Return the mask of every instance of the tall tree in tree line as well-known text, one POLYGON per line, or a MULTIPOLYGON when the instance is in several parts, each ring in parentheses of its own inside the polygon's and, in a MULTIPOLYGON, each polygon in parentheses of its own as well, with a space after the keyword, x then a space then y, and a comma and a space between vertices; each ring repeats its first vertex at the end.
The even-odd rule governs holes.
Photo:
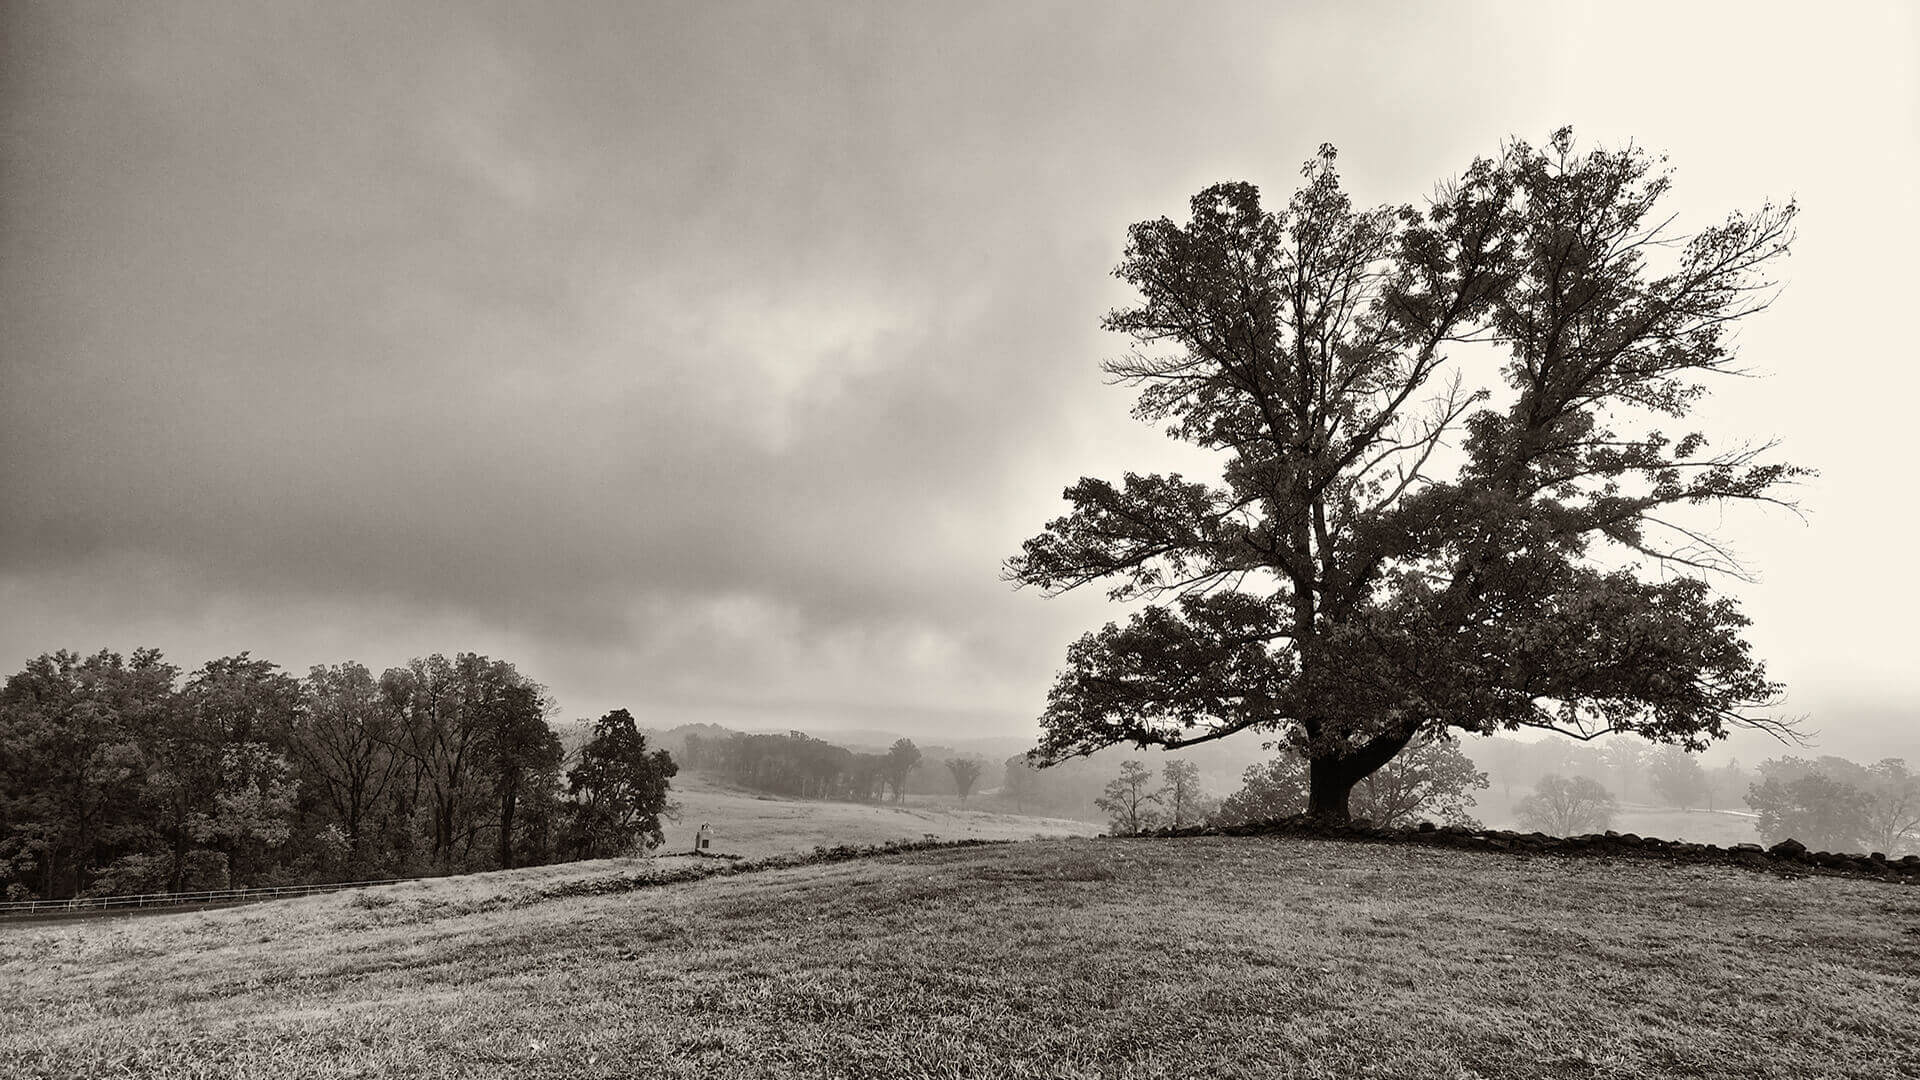
POLYGON ((955 784, 956 790, 963 804, 969 796, 982 770, 981 764, 978 760, 967 758, 954 758, 946 760, 945 764, 955 784))
POLYGON ((1221 485, 1129 472, 1120 485, 1084 477, 1064 493, 1072 507, 1006 563, 1008 579, 1053 594, 1105 582, 1111 599, 1149 605, 1074 642, 1048 700, 1036 759, 1048 763, 1123 742, 1179 748, 1251 728, 1272 731, 1309 760, 1310 813, 1343 821, 1351 789, 1424 732, 1541 728, 1585 739, 1620 731, 1696 750, 1741 724, 1781 733, 1787 725, 1760 712, 1779 695, 1740 635, 1749 620, 1695 576, 1645 580, 1632 568, 1603 570, 1600 557, 1625 552, 1667 569, 1741 572, 1727 552, 1672 512, 1689 505, 1778 500, 1777 490, 1804 470, 1763 459, 1769 445, 1709 453, 1703 435, 1668 436, 1657 423, 1685 417, 1707 377, 1733 368, 1728 329, 1769 304, 1765 266, 1787 249, 1795 207, 1770 205, 1684 237, 1656 210, 1670 177, 1638 148, 1578 152, 1567 129, 1539 150, 1518 141, 1441 190, 1427 207, 1355 211, 1340 186, 1330 146, 1304 168, 1306 184, 1282 211, 1264 209, 1252 184, 1222 183, 1195 196, 1187 226, 1162 219, 1134 226, 1117 276, 1139 289, 1142 302, 1104 320, 1139 346, 1103 369, 1140 390, 1135 415, 1224 458, 1221 485), (1467 387, 1447 348, 1485 342, 1504 352, 1505 401, 1467 387), (1465 459, 1450 479, 1436 474, 1443 444, 1465 459))
POLYGON ((582 749, 579 762, 568 772, 568 790, 575 798, 573 828, 577 857, 590 858, 617 855, 638 844, 650 850, 664 841, 660 818, 668 812, 669 781, 679 770, 666 750, 649 750, 646 739, 627 710, 617 709, 597 720, 590 740, 582 749))
POLYGON ((395 721, 390 732, 390 748, 410 759, 427 788, 431 823, 432 850, 443 870, 450 870, 471 780, 485 767, 485 747, 490 737, 490 722, 500 718, 503 696, 527 682, 511 664, 472 653, 459 653, 450 661, 442 654, 411 660, 407 666, 388 670, 381 679, 383 695, 395 721))
POLYGON ((383 706, 378 684, 365 665, 351 662, 330 666, 312 666, 305 682, 307 706, 296 720, 296 733, 290 744, 311 786, 319 789, 341 825, 356 856, 363 851, 365 820, 398 774, 405 758, 390 748, 394 740, 390 713, 383 706))
MULTIPOLYGON (((190 676, 180 692, 176 714, 179 728, 197 749, 201 768, 187 772, 188 781, 201 792, 200 803, 188 820, 192 839, 225 855, 231 885, 250 886, 268 858, 267 850, 287 841, 297 785, 291 765, 281 753, 292 736, 301 706, 300 684, 270 661, 254 659, 246 652, 210 661, 190 676)), ((175 881, 180 881, 180 867, 176 862, 175 881)))
POLYGON ((894 792, 894 802, 904 801, 906 783, 911 772, 920 765, 922 753, 909 738, 900 738, 891 746, 884 760, 885 775, 894 792))
POLYGON ((546 722, 552 705, 543 688, 523 679, 512 680, 499 688, 483 705, 480 752, 486 771, 492 777, 499 806, 497 826, 497 865, 506 869, 514 866, 514 830, 520 801, 537 778, 556 770, 565 754, 559 737, 546 722))

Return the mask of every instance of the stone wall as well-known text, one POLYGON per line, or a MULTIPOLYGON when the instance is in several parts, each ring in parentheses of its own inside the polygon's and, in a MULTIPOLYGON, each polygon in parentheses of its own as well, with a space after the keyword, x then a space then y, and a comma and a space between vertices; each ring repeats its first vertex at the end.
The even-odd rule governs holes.
POLYGON ((1381 843, 1400 843, 1482 850, 1579 856, 1629 856, 1678 862, 1717 863, 1788 872, 1824 872, 1920 884, 1920 856, 1911 855, 1895 860, 1877 852, 1869 854, 1814 852, 1791 838, 1767 848, 1757 844, 1739 844, 1730 847, 1659 839, 1612 831, 1569 837, 1554 837, 1543 833, 1477 829, 1457 825, 1437 826, 1427 821, 1414 828, 1377 828, 1363 818, 1344 825, 1329 825, 1304 815, 1236 826, 1163 829, 1141 834, 1156 837, 1215 835, 1275 835, 1381 843))

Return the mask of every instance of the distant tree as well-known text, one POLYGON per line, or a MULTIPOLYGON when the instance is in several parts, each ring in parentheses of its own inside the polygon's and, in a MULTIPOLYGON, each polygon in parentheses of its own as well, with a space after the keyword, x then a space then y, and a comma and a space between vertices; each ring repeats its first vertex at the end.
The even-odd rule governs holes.
POLYGON ((1734 759, 1724 765, 1706 772, 1707 788, 1705 797, 1708 809, 1743 805, 1743 798, 1753 781, 1751 774, 1734 759))
POLYGON ((1169 760, 1163 768, 1163 785, 1158 794, 1160 803, 1166 810, 1167 823, 1176 828, 1196 824, 1207 819, 1217 808, 1214 802, 1202 789, 1198 766, 1193 761, 1169 760))
POLYGON ((1599 748, 1599 758, 1607 779, 1604 785, 1624 798, 1631 800, 1634 791, 1648 788, 1646 780, 1651 764, 1653 748, 1637 740, 1621 737, 1605 740, 1599 748))
MULTIPOLYGON (((431 657, 391 670, 378 682, 358 663, 315 667, 303 682, 246 653, 210 660, 185 679, 153 649, 123 657, 105 650, 88 658, 64 651, 39 657, 0 687, 0 896, 48 898, 335 880, 342 874, 413 873, 546 861, 572 841, 562 823, 586 822, 588 846, 598 843, 597 816, 563 811, 562 742, 546 723, 546 693, 507 663, 468 653, 431 657)), ((611 811, 618 828, 647 806, 611 811)), ((586 802, 604 804, 601 789, 589 781, 586 802)))
POLYGON ((854 765, 854 754, 846 748, 793 731, 790 736, 803 779, 803 794, 809 797, 825 799, 842 795, 847 790, 854 765))
POLYGON ((1565 777, 1551 774, 1541 778, 1533 793, 1520 800, 1515 810, 1523 824, 1532 829, 1553 835, 1568 836, 1602 831, 1608 828, 1617 809, 1617 801, 1602 785, 1588 777, 1565 777))
POLYGON ((1703 435, 1661 430, 1689 413, 1713 377, 1735 369, 1733 328, 1768 305, 1767 269, 1789 244, 1795 207, 1768 205, 1685 237, 1670 230, 1668 173, 1640 148, 1579 150, 1567 129, 1539 148, 1515 141, 1441 189, 1425 208, 1354 208, 1325 146, 1287 205, 1269 209, 1252 183, 1220 183, 1193 196, 1186 225, 1162 218, 1133 225, 1117 276, 1137 289, 1140 302, 1105 319, 1136 346, 1103 366, 1110 377, 1140 388, 1134 415, 1220 457, 1219 483, 1129 473, 1119 483, 1083 477, 1064 492, 1070 507, 1005 564, 1008 580, 1053 594, 1099 584, 1114 601, 1145 601, 1124 625, 1112 622, 1072 643, 1046 704, 1039 756, 1050 763, 1122 743, 1178 748, 1248 730, 1271 732, 1309 760, 1309 811, 1343 820, 1353 788, 1423 733, 1541 729, 1585 738, 1618 731, 1673 745, 1704 746, 1736 726, 1780 729, 1764 710, 1779 694, 1742 637, 1749 620, 1697 574, 1648 574, 1609 555, 1641 556, 1656 566, 1735 569, 1726 551, 1672 515, 1693 506, 1774 500, 1803 469, 1766 460, 1766 446, 1708 452, 1703 435), (1498 393, 1468 386, 1448 347, 1470 339, 1503 352, 1498 393))
POLYGON ((1478 770, 1455 739, 1444 736, 1421 736, 1393 760, 1355 786, 1351 802, 1352 813, 1382 827, 1405 827, 1430 817, 1448 824, 1477 825, 1467 810, 1477 803, 1472 791, 1489 788, 1487 773, 1478 770))
POLYGON ((573 829, 575 853, 577 858, 597 858, 620 854, 640 845, 650 850, 664 841, 661 818, 668 807, 669 780, 679 770, 666 750, 649 751, 646 738, 625 708, 611 711, 596 722, 591 739, 582 749, 579 763, 568 772, 568 792, 575 797, 573 829))
POLYGON ((1663 747, 1651 757, 1649 769, 1653 791, 1669 805, 1689 810, 1707 799, 1709 791, 1708 777, 1696 757, 1679 748, 1663 747))
POLYGON ((1868 776, 1867 790, 1870 797, 1867 816, 1867 828, 1863 837, 1873 849, 1892 855, 1920 845, 1920 808, 1920 774, 1908 768, 1903 759, 1884 759, 1866 769, 1868 776))
MULTIPOLYGON (((1478 770, 1453 739, 1423 738, 1353 788, 1350 813, 1382 827, 1404 827, 1424 818, 1436 818, 1446 823, 1475 824, 1467 809, 1476 803, 1471 791, 1489 787, 1487 774, 1478 770)), ((1222 803, 1218 817, 1224 823, 1251 823, 1303 813, 1308 795, 1308 764, 1298 754, 1283 754, 1269 761, 1249 766, 1242 778, 1242 787, 1222 803)))
POLYGON ((1872 796, 1865 790, 1832 774, 1852 764, 1841 759, 1822 759, 1819 763, 1791 757, 1764 761, 1759 768, 1763 780, 1750 786, 1745 802, 1758 815, 1757 830, 1770 845, 1791 837, 1813 849, 1835 851, 1858 851, 1869 845, 1872 796))
POLYGON ((963 804, 969 796, 982 771, 981 763, 977 760, 969 758, 951 758, 944 763, 952 776, 956 790, 963 804))
MULTIPOLYGON (((468 860, 474 837, 487 823, 488 812, 503 805, 486 783, 498 777, 499 753, 489 754, 488 746, 498 746, 506 730, 523 721, 508 702, 511 697, 540 692, 511 663, 472 653, 459 653, 451 660, 438 653, 385 672, 380 683, 385 706, 389 713, 388 747, 410 760, 414 779, 425 788, 433 856, 443 872, 451 872, 456 854, 468 860)), ((522 729, 533 742, 540 741, 537 730, 523 724, 522 729)))
POLYGON ((893 801, 900 802, 904 800, 908 776, 921 763, 921 753, 910 739, 902 738, 893 743, 886 756, 885 775, 893 790, 893 801))
POLYGON ((1510 738, 1496 736, 1480 740, 1474 746, 1473 761, 1486 763, 1492 783, 1500 787, 1503 797, 1511 799, 1513 786, 1527 768, 1527 759, 1530 745, 1510 738))
POLYGON ((1147 790, 1153 776, 1139 760, 1129 760, 1122 764, 1120 775, 1107 783, 1102 796, 1096 800, 1096 806, 1109 815, 1112 831, 1118 835, 1134 835, 1157 825, 1158 816, 1152 807, 1164 801, 1162 793, 1147 790))
POLYGON ((1039 780, 1037 771, 1026 755, 1020 754, 1008 758, 1003 764, 1002 797, 1013 800, 1016 812, 1024 813, 1027 803, 1037 789, 1039 780))
POLYGON ((887 770, 888 760, 886 755, 867 753, 856 753, 849 764, 849 794, 852 799, 859 802, 878 802, 884 798, 887 786, 887 770))

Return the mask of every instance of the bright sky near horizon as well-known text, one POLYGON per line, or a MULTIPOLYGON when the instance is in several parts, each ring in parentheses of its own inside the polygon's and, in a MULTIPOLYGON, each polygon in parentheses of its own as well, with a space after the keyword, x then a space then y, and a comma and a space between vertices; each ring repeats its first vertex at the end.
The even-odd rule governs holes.
POLYGON ((473 650, 508 659, 553 690, 568 717, 627 707, 649 725, 704 720, 751 727, 888 728, 926 737, 1028 734, 1069 640, 1115 613, 1097 595, 1048 601, 1000 582, 998 564, 1060 509, 1059 491, 1078 476, 1192 467, 1095 367, 1123 345, 1096 325, 1127 293, 1109 277, 1130 222, 1184 214, 1187 197, 1217 179, 1248 179, 1282 201, 1316 146, 1331 141, 1357 203, 1414 202, 1513 135, 1538 143, 1567 123, 1587 142, 1634 142, 1670 156, 1681 226, 1700 227, 1769 198, 1800 200, 1799 236, 1777 305, 1740 330, 1742 362, 1768 377, 1719 384, 1702 426, 1729 437, 1778 437, 1785 457, 1821 470, 1798 491, 1806 513, 1730 513, 1720 528, 1760 579, 1730 586, 1756 621, 1750 640, 1832 753, 1920 755, 1911 429, 1916 392, 1909 257, 1920 248, 1920 11, 1909 5, 1620 4, 576 4, 7 4, 0 67, 0 320, 0 663, 9 673, 39 652, 157 645, 184 667, 244 649, 292 668, 356 658, 376 670, 431 651, 473 650))

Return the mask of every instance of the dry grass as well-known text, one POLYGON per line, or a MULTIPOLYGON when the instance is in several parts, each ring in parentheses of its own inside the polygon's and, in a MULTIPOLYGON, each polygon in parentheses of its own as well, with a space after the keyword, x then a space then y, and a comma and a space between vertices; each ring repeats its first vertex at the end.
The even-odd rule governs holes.
POLYGON ((417 904, 403 892, 338 895, 192 915, 0 931, 0 1072, 21 1076, 573 1076, 1880 1077, 1920 1075, 1920 890, 1866 880, 1773 877, 1739 870, 1264 838, 1209 838, 1178 841, 1064 841, 928 852, 732 876, 619 894, 525 903, 417 904))

